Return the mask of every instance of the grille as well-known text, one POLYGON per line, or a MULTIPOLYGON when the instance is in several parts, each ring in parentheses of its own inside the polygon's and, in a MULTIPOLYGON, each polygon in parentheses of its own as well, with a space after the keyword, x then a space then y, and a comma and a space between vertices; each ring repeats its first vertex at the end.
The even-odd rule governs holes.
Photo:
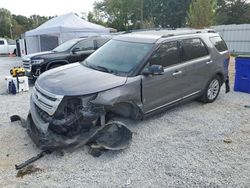
POLYGON ((57 95, 52 94, 46 91, 41 88, 36 84, 34 88, 33 89, 32 99, 33 101, 36 105, 38 107, 42 110, 46 112, 48 115, 52 116, 55 112, 57 109, 63 98, 63 96, 57 95))
POLYGON ((29 70, 31 70, 31 62, 26 60, 25 61, 24 59, 23 64, 24 69, 29 70))
POLYGON ((40 117, 42 118, 44 122, 49 122, 51 120, 51 116, 48 116, 50 115, 41 109, 35 104, 35 108, 40 117))
POLYGON ((57 99, 49 96, 43 93, 37 88, 35 88, 37 92, 38 93, 43 96, 49 100, 54 101, 58 100, 57 99))

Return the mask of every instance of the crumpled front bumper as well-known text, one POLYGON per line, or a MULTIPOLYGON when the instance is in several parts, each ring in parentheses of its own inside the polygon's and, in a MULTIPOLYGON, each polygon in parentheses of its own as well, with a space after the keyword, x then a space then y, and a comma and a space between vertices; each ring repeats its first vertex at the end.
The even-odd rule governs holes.
POLYGON ((37 146, 39 148, 42 150, 47 151, 47 150, 52 151, 54 150, 66 148, 75 144, 77 139, 70 139, 66 138, 62 135, 58 135, 49 130, 45 133, 42 132, 37 126, 34 122, 33 118, 32 118, 31 114, 29 114, 27 120, 27 131, 29 135, 33 141, 37 146))
MULTIPOLYGON (((116 150, 123 149, 128 146, 132 137, 132 133, 124 124, 118 123, 110 123, 106 124, 106 112, 104 106, 100 106, 91 104, 83 108, 79 108, 79 113, 76 113, 74 118, 70 121, 64 121, 64 119, 55 119, 58 117, 56 113, 60 113, 64 105, 68 105, 68 103, 63 103, 55 113, 55 115, 51 115, 47 114, 36 105, 35 99, 31 97, 30 104, 30 112, 27 119, 27 131, 29 135, 35 144, 42 150, 47 151, 51 151, 65 149, 69 148, 74 150, 74 149, 93 142, 95 143, 99 143, 103 148, 111 150, 116 150), (74 129, 76 124, 77 128, 78 129, 74 129), (61 131, 65 129, 69 131, 61 131), (76 119, 78 121, 72 121, 76 119)), ((65 119, 68 119, 66 115, 65 119)))
POLYGON ((52 132, 49 128, 49 122, 46 122, 40 117, 34 102, 33 102, 31 98, 30 103, 30 112, 27 118, 27 131, 29 135, 35 144, 42 150, 53 150, 57 149, 66 148, 72 145, 76 144, 77 137, 71 138, 70 139, 62 135, 58 135, 58 134, 52 132))
POLYGON ((27 119, 27 131, 29 135, 33 141, 41 150, 51 152, 56 150, 69 149, 72 151, 77 148, 87 144, 95 143, 95 146, 98 146, 98 148, 109 150, 121 150, 126 148, 130 145, 132 138, 132 133, 127 127, 127 126, 122 123, 118 122, 111 122, 102 126, 98 126, 94 127, 87 132, 82 132, 78 135, 73 138, 67 138, 62 135, 58 135, 49 130, 45 134, 40 131, 35 124, 30 113, 27 119))

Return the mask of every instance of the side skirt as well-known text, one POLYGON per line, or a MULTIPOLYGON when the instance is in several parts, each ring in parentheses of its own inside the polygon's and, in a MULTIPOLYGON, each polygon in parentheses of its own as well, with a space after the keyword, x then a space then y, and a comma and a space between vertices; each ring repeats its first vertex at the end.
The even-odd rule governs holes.
POLYGON ((194 93, 189 95, 173 101, 171 102, 156 108, 149 111, 144 114, 143 115, 143 119, 150 117, 157 114, 161 113, 178 105, 186 103, 197 98, 201 96, 201 91, 198 91, 194 93))

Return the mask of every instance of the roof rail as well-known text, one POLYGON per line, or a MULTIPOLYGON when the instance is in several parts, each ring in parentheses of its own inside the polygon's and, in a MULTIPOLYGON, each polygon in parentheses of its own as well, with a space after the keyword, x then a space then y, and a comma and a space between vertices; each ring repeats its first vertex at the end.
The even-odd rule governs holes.
POLYGON ((187 30, 185 33, 185 29, 183 33, 179 33, 177 34, 171 33, 166 35, 162 35, 161 38, 166 38, 175 36, 186 35, 192 34, 205 33, 216 33, 216 31, 212 29, 204 29, 200 30, 190 29, 191 30, 187 30))
POLYGON ((163 28, 159 27, 157 28, 143 29, 137 29, 125 31, 124 34, 136 32, 147 31, 154 31, 169 30, 176 30, 176 28, 163 28))

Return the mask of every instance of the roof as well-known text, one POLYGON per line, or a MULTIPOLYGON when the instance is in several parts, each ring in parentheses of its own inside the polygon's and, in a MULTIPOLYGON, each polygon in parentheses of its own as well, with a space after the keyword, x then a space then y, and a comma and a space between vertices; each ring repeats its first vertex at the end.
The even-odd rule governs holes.
POLYGON ((201 30, 186 28, 182 28, 178 29, 169 29, 151 30, 142 31, 140 30, 136 31, 132 31, 132 32, 127 34, 121 35, 114 39, 135 42, 154 43, 155 43, 160 39, 162 38, 163 39, 171 37, 174 37, 182 35, 198 34, 209 33, 215 33, 215 31, 211 29, 199 29, 201 30))
POLYGON ((33 36, 45 34, 65 33, 70 32, 102 32, 109 33, 109 29, 104 27, 100 25, 94 24, 84 20, 77 16, 73 13, 69 13, 51 19, 35 29, 30 31, 26 32, 25 36, 33 36))

